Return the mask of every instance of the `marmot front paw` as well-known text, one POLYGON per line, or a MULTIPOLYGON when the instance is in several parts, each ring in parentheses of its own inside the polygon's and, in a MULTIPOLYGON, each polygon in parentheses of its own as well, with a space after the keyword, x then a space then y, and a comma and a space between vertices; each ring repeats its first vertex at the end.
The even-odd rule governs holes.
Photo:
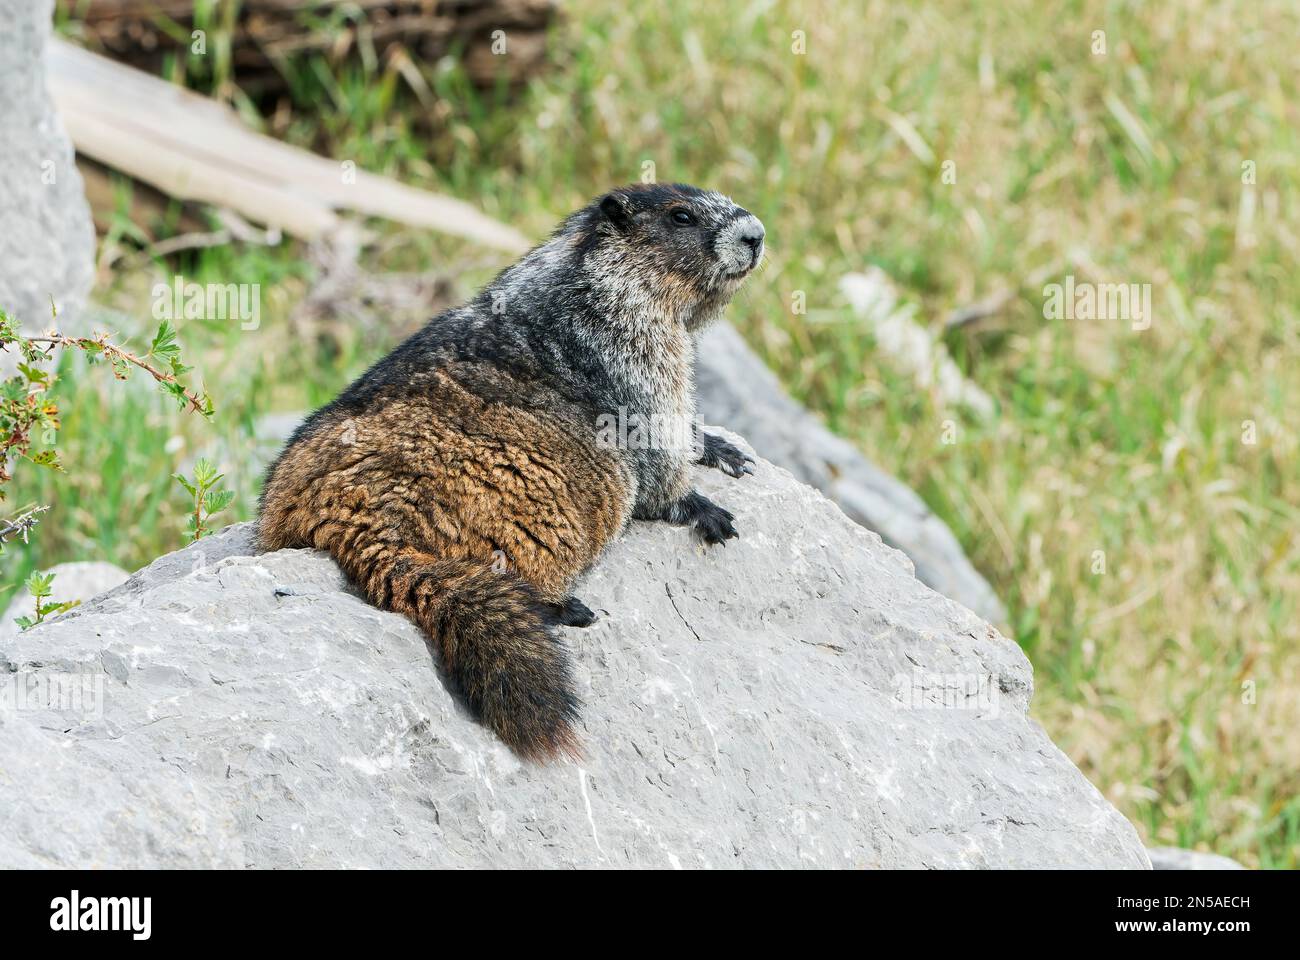
POLYGON ((734 445, 715 435, 701 433, 702 450, 698 463, 704 466, 721 470, 734 478, 747 474, 753 474, 754 459, 734 445))
POLYGON ((737 538, 738 534, 732 522, 734 518, 732 513, 709 501, 709 510, 695 520, 694 527, 708 545, 720 543, 724 543, 729 539, 737 538))
POLYGON ((733 524, 734 515, 696 491, 691 491, 669 509, 666 519, 671 522, 692 526, 708 545, 723 543, 729 539, 737 538, 738 534, 733 524))

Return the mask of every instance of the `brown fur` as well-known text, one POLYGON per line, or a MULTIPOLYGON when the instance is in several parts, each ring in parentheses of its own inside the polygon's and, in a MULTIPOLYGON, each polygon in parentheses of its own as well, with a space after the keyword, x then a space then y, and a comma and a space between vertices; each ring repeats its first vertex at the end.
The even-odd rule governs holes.
POLYGON ((464 389, 454 378, 455 366, 432 372, 420 392, 407 391, 354 416, 334 415, 287 449, 268 482, 259 530, 265 548, 310 547, 328 551, 371 602, 411 617, 433 640, 444 669, 456 679, 471 708, 519 754, 536 760, 577 749, 572 727, 577 703, 536 702, 540 693, 552 689, 555 670, 567 670, 554 630, 553 605, 563 601, 570 585, 625 524, 631 497, 614 452, 597 449, 561 417, 543 410, 489 403, 464 389))

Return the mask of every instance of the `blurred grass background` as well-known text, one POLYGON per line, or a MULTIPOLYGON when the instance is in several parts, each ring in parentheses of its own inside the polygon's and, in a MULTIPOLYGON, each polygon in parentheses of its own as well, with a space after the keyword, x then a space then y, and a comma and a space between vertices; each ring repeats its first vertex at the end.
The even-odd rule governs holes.
MULTIPOLYGON (((1300 675, 1296 599, 1300 594, 1300 487, 1295 416, 1300 409, 1297 57, 1300 11, 1288 0, 1148 4, 1095 0, 1002 3, 754 2, 618 4, 571 0, 552 47, 553 68, 519 95, 475 91, 453 61, 428 71, 438 105, 430 116, 388 74, 295 64, 296 108, 276 132, 334 157, 465 198, 534 236, 610 185, 639 179, 650 161, 658 178, 717 187, 757 214, 769 228, 770 260, 728 314, 794 393, 883 467, 909 482, 947 522, 1011 611, 1009 630, 1035 663, 1035 716, 1092 781, 1139 826, 1147 842, 1210 849, 1258 867, 1296 867, 1300 850, 1300 675), (892 371, 838 295, 838 277, 872 263, 881 266, 939 330, 946 312, 1008 287, 1017 295, 995 320, 944 335, 963 368, 1001 407, 989 423, 968 422, 892 371), (1155 323, 1143 332, 1122 321, 1044 320, 1041 275, 1059 282, 1070 272, 1079 280, 1152 284, 1155 323), (945 419, 960 423, 957 444, 940 442, 945 419), (808 313, 791 312, 795 290, 807 294, 808 313), (1256 424, 1257 443, 1243 443, 1243 421, 1256 424), (1257 183, 1243 184, 1244 161, 1254 162, 1257 183), (1105 31, 1106 54, 1094 54, 1096 30, 1105 31)), ((73 359, 64 364, 63 476, 20 471, 11 503, 39 500, 57 505, 29 546, 5 553, 5 583, 65 559, 108 559, 131 569, 180 544, 186 501, 169 474, 212 445, 247 450, 260 415, 323 403, 393 339, 349 330, 321 344, 287 320, 311 280, 301 247, 209 249, 168 264, 106 274, 103 298, 148 324, 149 286, 177 271, 200 283, 262 283, 264 320, 256 332, 225 322, 180 324, 183 345, 219 406, 215 425, 182 416, 147 389, 122 389, 73 359)), ((376 270, 446 268, 464 296, 504 263, 441 237, 403 235, 367 264, 376 270)), ((240 519, 252 516, 260 476, 225 461, 240 519)))

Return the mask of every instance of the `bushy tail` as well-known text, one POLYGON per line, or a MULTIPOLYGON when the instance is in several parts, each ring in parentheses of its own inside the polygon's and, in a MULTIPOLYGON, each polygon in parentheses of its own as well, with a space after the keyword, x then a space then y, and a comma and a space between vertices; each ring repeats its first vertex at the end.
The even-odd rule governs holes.
POLYGON ((539 598, 534 588, 512 571, 497 572, 485 563, 441 558, 415 551, 382 551, 379 557, 354 540, 347 558, 336 558, 375 605, 406 615, 425 631, 435 647, 444 669, 458 687, 473 713, 519 755, 534 762, 581 753, 573 726, 579 716, 569 661, 556 631, 557 613, 539 598))

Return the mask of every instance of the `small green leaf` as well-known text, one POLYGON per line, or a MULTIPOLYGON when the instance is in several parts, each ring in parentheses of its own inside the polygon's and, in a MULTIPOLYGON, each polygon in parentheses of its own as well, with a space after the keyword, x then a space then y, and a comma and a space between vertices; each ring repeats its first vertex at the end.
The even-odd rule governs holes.
POLYGON ((229 490, 221 490, 213 493, 208 496, 205 501, 206 512, 208 516, 218 513, 227 508, 234 499, 234 492, 229 490))
POLYGON ((52 583, 56 575, 52 573, 43 574, 38 571, 33 571, 25 583, 28 590, 37 598, 45 597, 50 595, 52 583))
POLYGON ((205 458, 201 458, 196 461, 194 469, 194 477, 196 485, 201 489, 206 489, 210 486, 217 475, 215 466, 210 461, 205 458))
POLYGON ((44 385, 48 385, 49 376, 48 372, 19 361, 17 368, 30 382, 44 385))
POLYGON ((179 346, 174 328, 168 320, 163 320, 160 324, 149 350, 150 355, 169 361, 173 358, 179 359, 179 346))
POLYGON ((171 395, 177 402, 179 408, 183 410, 189 403, 189 399, 182 384, 175 382, 168 382, 164 381, 159 384, 164 392, 171 395))

